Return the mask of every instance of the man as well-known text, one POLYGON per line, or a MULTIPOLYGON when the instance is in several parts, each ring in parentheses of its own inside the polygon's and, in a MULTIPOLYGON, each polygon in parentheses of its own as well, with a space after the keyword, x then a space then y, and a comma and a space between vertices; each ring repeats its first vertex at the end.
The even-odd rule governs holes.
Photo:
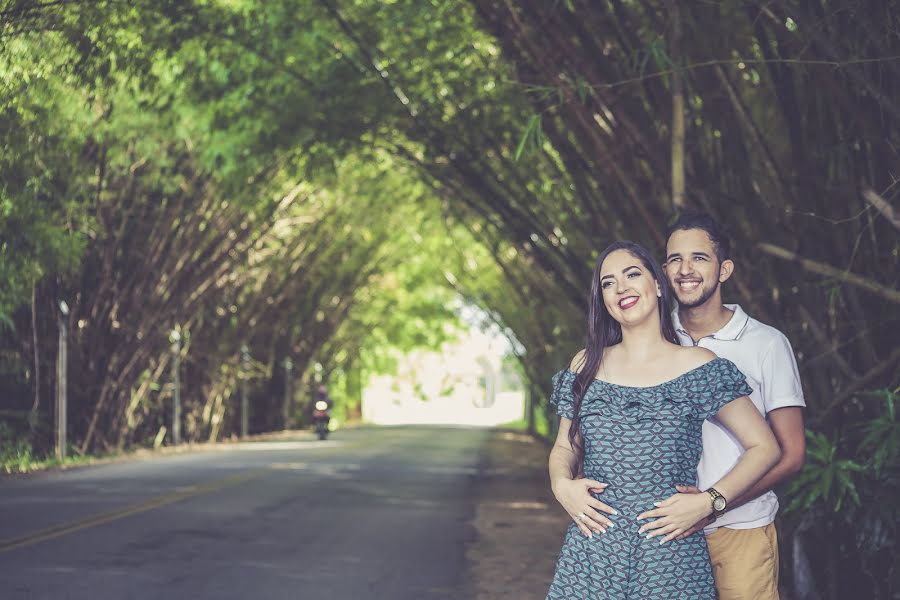
MULTIPOLYGON (((778 499, 771 490, 801 469, 805 458, 805 441, 802 409, 805 405, 796 363, 790 343, 781 332, 750 317, 738 305, 722 303, 721 286, 732 274, 735 266, 730 257, 730 241, 720 225, 708 215, 694 212, 684 214, 670 229, 666 250, 665 270, 680 305, 672 316, 681 345, 702 346, 735 363, 753 389, 751 400, 767 419, 781 447, 782 455, 778 463, 741 497, 724 499, 725 507, 683 535, 705 528, 717 589, 722 600, 765 600, 778 598, 778 550, 774 519, 778 509, 778 499)), ((726 429, 713 420, 703 423, 703 453, 698 469, 698 488, 678 487, 679 492, 703 493, 733 467, 743 450, 726 429)), ((722 501, 710 493, 714 509, 721 508, 722 501)))

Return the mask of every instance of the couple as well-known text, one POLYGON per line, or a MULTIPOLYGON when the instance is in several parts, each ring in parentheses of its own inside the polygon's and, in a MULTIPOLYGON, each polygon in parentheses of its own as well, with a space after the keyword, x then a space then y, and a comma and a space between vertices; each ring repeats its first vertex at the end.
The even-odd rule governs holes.
POLYGON ((644 248, 629 242, 615 242, 599 256, 592 283, 586 348, 574 358, 569 369, 555 375, 552 399, 561 418, 558 435, 548 461, 553 494, 573 519, 561 551, 547 600, 679 598, 778 599, 778 550, 773 521, 779 505, 771 489, 801 468, 805 452, 802 410, 804 403, 795 360, 788 340, 777 330, 747 316, 738 305, 722 305, 720 285, 733 273, 729 242, 720 225, 702 212, 683 215, 670 229, 664 266, 660 267, 644 248), (680 305, 669 314, 673 291, 680 305))

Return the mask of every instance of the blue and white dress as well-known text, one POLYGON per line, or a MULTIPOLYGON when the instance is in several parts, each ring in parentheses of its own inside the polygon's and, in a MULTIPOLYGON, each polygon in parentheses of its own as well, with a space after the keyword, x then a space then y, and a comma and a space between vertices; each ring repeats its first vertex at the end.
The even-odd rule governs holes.
MULTIPOLYGON (((684 539, 660 544, 661 536, 649 539, 637 532, 642 523, 635 520, 638 514, 654 508, 653 504, 674 494, 676 485, 696 485, 696 472, 702 449, 701 427, 704 420, 715 415, 723 405, 752 391, 741 371, 729 360, 717 358, 662 384, 649 387, 630 387, 595 380, 588 387, 580 409, 581 427, 584 449, 584 477, 609 484, 603 493, 594 496, 619 512, 609 517, 615 525, 601 535, 585 538, 573 522, 568 528, 547 600, 715 599, 716 595, 709 554, 702 530, 684 539)), ((554 375, 552 401, 559 415, 570 419, 574 417, 572 387, 577 374, 567 370, 554 375)))

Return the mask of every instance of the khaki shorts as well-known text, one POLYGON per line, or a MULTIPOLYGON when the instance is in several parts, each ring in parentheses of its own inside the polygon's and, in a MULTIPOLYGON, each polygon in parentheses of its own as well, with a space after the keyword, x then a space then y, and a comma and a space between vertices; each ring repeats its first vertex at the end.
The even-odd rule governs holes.
POLYGON ((770 524, 763 527, 748 529, 730 529, 726 527, 720 527, 706 537, 713 568, 713 573, 720 600, 778 600, 778 576, 779 562, 777 536, 774 524, 770 524))

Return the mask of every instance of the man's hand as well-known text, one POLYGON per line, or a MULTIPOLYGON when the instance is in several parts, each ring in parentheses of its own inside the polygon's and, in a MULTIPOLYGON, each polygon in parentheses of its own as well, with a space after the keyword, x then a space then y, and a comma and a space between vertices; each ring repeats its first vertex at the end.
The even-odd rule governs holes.
POLYGON ((592 537, 593 532, 603 533, 614 524, 602 512, 614 515, 618 512, 593 497, 590 492, 599 494, 605 490, 608 484, 584 478, 574 480, 562 478, 552 483, 552 490, 557 500, 575 522, 582 534, 589 538, 592 537))

